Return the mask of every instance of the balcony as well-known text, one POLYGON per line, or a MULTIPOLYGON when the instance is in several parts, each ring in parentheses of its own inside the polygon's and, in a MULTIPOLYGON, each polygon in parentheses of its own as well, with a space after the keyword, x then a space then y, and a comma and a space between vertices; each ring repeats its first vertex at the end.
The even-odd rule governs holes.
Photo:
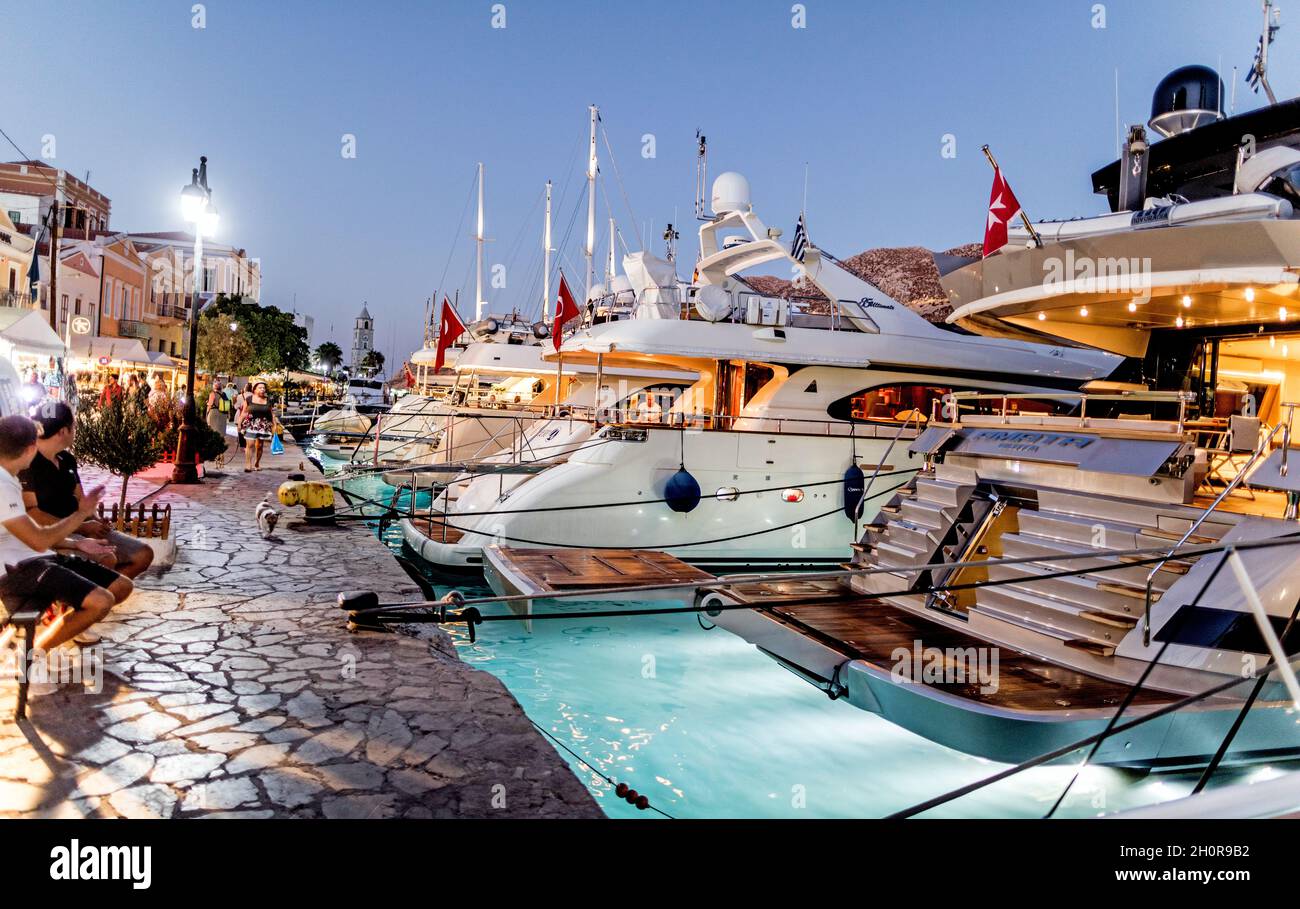
POLYGON ((189 311, 186 307, 169 304, 160 303, 155 306, 156 312, 148 315, 154 316, 159 319, 169 319, 181 321, 185 321, 188 319, 189 311))
POLYGON ((147 340, 151 338, 151 334, 148 327, 145 323, 137 321, 120 319, 118 322, 118 336, 124 338, 134 338, 147 340))
POLYGON ((0 306, 7 307, 34 308, 30 294, 19 290, 7 291, 0 291, 0 306))

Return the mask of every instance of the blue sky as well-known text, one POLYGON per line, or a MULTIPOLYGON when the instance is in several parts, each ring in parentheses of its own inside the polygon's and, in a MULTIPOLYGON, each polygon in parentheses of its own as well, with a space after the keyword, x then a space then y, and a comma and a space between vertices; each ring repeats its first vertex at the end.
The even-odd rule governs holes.
MULTIPOLYGON (((1170 69, 1192 61, 1219 68, 1226 82, 1249 65, 1260 23, 1258 0, 1115 0, 1105 3, 1105 28, 1093 28, 1093 1, 805 0, 807 28, 793 29, 790 0, 659 0, 655 3, 505 0, 506 28, 493 29, 491 2, 207 2, 205 29, 192 28, 192 2, 9 2, 0 3, 11 89, 0 125, 28 154, 38 155, 44 134, 56 136, 57 163, 111 196, 115 228, 179 230, 178 193, 200 154, 206 154, 225 241, 243 246, 263 261, 265 302, 314 314, 317 343, 330 337, 349 349, 351 321, 365 300, 376 320, 377 346, 395 363, 419 344, 424 302, 440 285, 472 299, 472 208, 457 235, 477 160, 487 164, 487 262, 505 264, 507 287, 490 294, 495 309, 538 307, 542 185, 555 180, 557 241, 563 237, 579 198, 589 102, 599 104, 637 224, 659 234, 676 211, 684 273, 694 256, 694 132, 709 136, 711 175, 736 169, 750 178, 757 212, 791 236, 809 165, 808 222, 813 241, 843 257, 874 246, 922 245, 937 249, 981 239, 991 175, 979 146, 989 142, 1031 217, 1062 217, 1099 211, 1105 203, 1090 193, 1089 172, 1115 157, 1115 68, 1123 123, 1147 120, 1153 85, 1170 69), (957 158, 940 155, 944 134, 956 136, 957 158), (344 133, 356 136, 356 158, 341 156, 344 133), (655 135, 655 158, 642 157, 642 136, 655 135)), ((1290 26, 1285 13, 1270 72, 1278 97, 1291 97, 1300 83, 1300 22, 1290 26)), ((606 196, 630 244, 635 229, 601 140, 606 188, 598 201, 603 245, 606 196)), ((563 256, 580 271, 581 212, 563 256)), ((1238 111, 1262 103, 1239 83, 1238 111)))

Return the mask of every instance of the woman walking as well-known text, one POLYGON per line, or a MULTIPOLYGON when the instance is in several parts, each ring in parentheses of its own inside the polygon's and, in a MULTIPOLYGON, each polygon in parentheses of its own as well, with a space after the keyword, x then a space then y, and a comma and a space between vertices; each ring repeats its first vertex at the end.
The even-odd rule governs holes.
POLYGON ((274 422, 272 406, 270 401, 267 383, 259 380, 242 396, 239 424, 243 431, 247 442, 245 449, 245 472, 260 470, 260 463, 265 443, 272 439, 274 422))
POLYGON ((215 380, 206 405, 206 421, 208 426, 224 438, 226 434, 229 418, 230 404, 223 391, 223 383, 219 380, 215 380))

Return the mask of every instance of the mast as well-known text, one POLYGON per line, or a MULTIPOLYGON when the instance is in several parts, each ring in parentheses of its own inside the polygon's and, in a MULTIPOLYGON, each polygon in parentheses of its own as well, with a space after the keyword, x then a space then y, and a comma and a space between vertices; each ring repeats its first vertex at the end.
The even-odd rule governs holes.
POLYGON ((543 295, 542 318, 544 322, 549 320, 550 304, 550 282, 552 239, 552 182, 548 179, 545 189, 545 220, 543 244, 544 259, 543 282, 543 295))
POLYGON ((478 192, 476 246, 476 321, 483 319, 486 303, 483 298, 483 262, 484 240, 484 163, 478 162, 478 192))
POLYGON ((595 184, 598 167, 597 158, 596 132, 599 115, 597 107, 593 104, 590 108, 590 127, 589 156, 587 176, 588 188, 588 206, 587 235, 585 252, 586 264, 586 298, 584 302, 589 299, 594 277, 594 255, 596 207, 595 184))
POLYGON ((612 216, 609 220, 609 252, 606 279, 607 291, 611 289, 608 285, 617 272, 616 263, 616 229, 615 220, 612 216))

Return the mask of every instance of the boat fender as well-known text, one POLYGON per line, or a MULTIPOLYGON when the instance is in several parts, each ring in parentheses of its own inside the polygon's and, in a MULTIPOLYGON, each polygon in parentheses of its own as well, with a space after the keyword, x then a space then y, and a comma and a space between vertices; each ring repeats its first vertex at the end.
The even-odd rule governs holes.
POLYGON ((689 513, 699 504, 701 497, 701 491, 698 481, 683 467, 670 477, 667 484, 664 496, 665 501, 671 510, 680 513, 689 513))
POLYGON ((859 516, 865 489, 865 474, 855 461, 845 472, 843 479, 844 501, 844 514, 852 521, 856 521, 859 516))

